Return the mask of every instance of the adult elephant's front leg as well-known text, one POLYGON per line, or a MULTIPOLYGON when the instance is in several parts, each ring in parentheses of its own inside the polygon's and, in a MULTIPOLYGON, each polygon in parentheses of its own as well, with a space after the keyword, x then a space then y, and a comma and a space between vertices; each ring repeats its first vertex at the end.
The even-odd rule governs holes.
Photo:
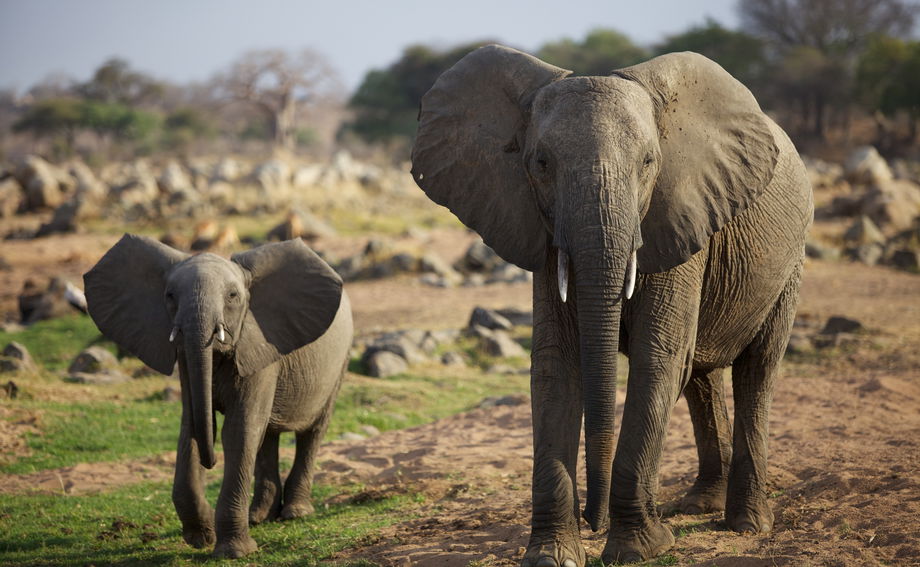
POLYGON ((556 260, 553 253, 546 263, 547 268, 536 273, 534 279, 534 320, 531 381, 534 451, 532 529, 527 551, 523 560, 523 567, 575 567, 585 564, 585 554, 579 531, 579 506, 576 484, 576 469, 582 414, 582 391, 579 371, 577 324, 572 297, 566 305, 560 301, 556 285, 556 260))
POLYGON ((623 418, 614 459, 610 507, 611 527, 602 557, 605 562, 633 562, 649 559, 669 549, 675 542, 671 531, 660 520, 656 505, 660 457, 671 413, 682 387, 690 377, 696 334, 700 292, 705 254, 700 252, 689 262, 667 272, 643 276, 641 290, 627 308, 628 331, 629 373, 623 418))

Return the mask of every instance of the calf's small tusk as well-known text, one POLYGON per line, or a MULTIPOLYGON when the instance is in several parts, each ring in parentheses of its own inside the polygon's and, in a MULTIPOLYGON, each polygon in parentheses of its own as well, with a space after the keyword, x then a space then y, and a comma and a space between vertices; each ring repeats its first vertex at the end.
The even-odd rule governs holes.
POLYGON ((568 275, 568 256, 566 252, 558 248, 557 263, 558 289, 561 301, 565 303, 567 299, 568 275))
POLYGON ((633 251, 627 267, 627 276, 624 293, 627 300, 631 298, 634 290, 636 277, 637 253, 633 251))
POLYGON ((177 327, 173 327, 173 328, 169 336, 169 342, 172 343, 175 341, 176 336, 178 329, 177 327))
POLYGON ((218 325, 218 339, 221 343, 225 341, 225 336, 224 329, 222 325, 218 325))

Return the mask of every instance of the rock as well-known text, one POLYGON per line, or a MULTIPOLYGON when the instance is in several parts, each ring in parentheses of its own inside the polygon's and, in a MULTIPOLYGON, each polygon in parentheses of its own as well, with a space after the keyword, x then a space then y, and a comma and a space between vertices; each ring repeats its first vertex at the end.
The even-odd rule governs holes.
POLYGON ((167 386, 160 394, 160 399, 165 402, 175 403, 176 402, 181 402, 181 389, 170 386, 167 386))
POLYGON ((839 260, 841 256, 841 251, 837 248, 812 240, 808 240, 805 245, 805 252, 808 257, 826 261, 832 261, 839 260))
POLYGON ((369 376, 380 378, 384 378, 405 372, 408 368, 408 363, 403 357, 386 350, 379 350, 365 357, 364 362, 366 368, 369 376))
POLYGON ((334 236, 336 232, 332 227, 311 213, 299 210, 291 210, 283 221, 269 232, 266 239, 270 241, 275 240, 285 241, 295 238, 302 238, 309 241, 322 237, 334 236))
POLYGON ((803 333, 792 333, 790 336, 786 349, 786 354, 806 354, 814 351, 814 346, 809 336, 803 333))
POLYGON ((485 284, 500 283, 509 283, 528 282, 532 280, 532 274, 529 272, 513 264, 504 262, 494 268, 489 276, 486 280, 485 284))
POLYGON ((891 180, 876 184, 870 190, 860 201, 860 212, 873 220, 877 225, 899 231, 909 229, 920 214, 920 185, 907 180, 891 180))
POLYGON ((224 157, 215 164, 210 180, 211 184, 219 182, 228 183, 232 183, 240 179, 243 175, 244 168, 240 162, 232 158, 224 157))
POLYGON ((20 322, 26 326, 41 320, 51 319, 73 313, 73 309, 82 310, 79 306, 70 304, 68 290, 79 289, 72 284, 62 278, 56 277, 51 279, 47 288, 43 291, 32 279, 27 279, 24 283, 23 289, 18 298, 20 317, 20 322))
POLYGON ((38 156, 31 155, 25 157, 21 162, 14 175, 24 191, 23 209, 27 211, 37 211, 56 207, 62 203, 67 193, 75 188, 75 182, 68 174, 38 156))
POLYGON ((358 441, 362 441, 366 439, 366 437, 357 433, 351 432, 343 432, 339 437, 340 440, 353 442, 358 441))
POLYGON ((439 256, 431 252, 426 252, 418 259, 418 271, 425 273, 430 273, 435 274, 450 284, 457 284, 462 280, 462 276, 445 261, 439 256))
POLYGON ((897 249, 892 253, 890 261, 891 265, 904 270, 915 271, 920 267, 920 251, 908 249, 897 249))
POLYGON ((475 338, 480 338, 490 337, 494 334, 493 331, 485 327, 478 325, 470 325, 464 331, 464 335, 475 338))
POLYGON ((481 240, 477 240, 470 245, 462 258, 455 263, 455 268, 459 271, 465 273, 490 273, 499 266, 506 262, 481 240))
POLYGON ((452 366, 465 367, 467 364, 466 359, 460 353, 451 351, 444 353, 441 357, 441 363, 446 366, 452 366))
POLYGON ((469 273, 464 279, 462 286, 465 287, 479 287, 485 285, 486 279, 483 274, 475 273, 469 273))
POLYGON ((5 346, 0 357, 0 373, 12 372, 37 373, 38 369, 27 348, 22 344, 15 341, 12 341, 5 346))
POLYGON ((157 180, 160 191, 168 195, 179 192, 194 192, 195 190, 190 177, 179 163, 171 159, 163 169, 162 173, 157 180))
POLYGON ((499 406, 516 406, 530 403, 530 399, 526 395, 520 394, 505 395, 507 396, 495 397, 495 396, 484 398, 478 405, 479 408, 489 408, 499 406))
POLYGON ((835 186, 842 179, 844 172, 843 167, 837 164, 806 156, 802 156, 812 187, 816 188, 829 187, 835 186))
POLYGON ((859 344, 860 340, 856 334, 842 332, 833 334, 819 334, 813 338, 813 343, 816 349, 841 348, 847 348, 855 346, 859 344))
POLYGON ((503 330, 491 331, 491 335, 484 336, 480 338, 480 343, 483 350, 488 355, 505 358, 510 357, 526 357, 527 353, 525 349, 515 341, 503 330))
POLYGON ((453 287, 454 284, 446 278, 432 273, 425 273, 418 279, 422 284, 440 288, 448 288, 453 287))
POLYGON ((820 333, 824 334, 852 333, 857 332, 863 329, 863 325, 859 321, 842 316, 833 316, 828 319, 820 333))
POLYGON ((270 211, 290 202, 292 194, 291 181, 292 177, 290 168, 285 162, 278 160, 270 160, 259 165, 254 170, 251 177, 260 190, 260 196, 270 211))
POLYGON ((22 188, 16 180, 12 177, 8 177, 0 180, 0 218, 7 218, 11 217, 17 213, 23 205, 23 201, 24 197, 22 188))
POLYGON ((849 251, 852 258, 857 261, 869 266, 877 265, 884 255, 884 249, 883 245, 876 243, 870 243, 866 244, 862 244, 855 248, 849 251))
POLYGON ((507 318, 492 310, 477 306, 473 310, 469 319, 468 326, 472 327, 478 325, 493 330, 497 329, 508 330, 512 329, 513 325, 507 318))
POLYGON ((95 373, 113 371, 119 370, 119 365, 115 356, 105 348, 98 346, 91 346, 80 353, 72 362, 68 368, 68 372, 73 373, 83 372, 88 373, 95 373))
POLYGON ((373 340, 367 347, 363 356, 365 358, 379 351, 387 351, 398 355, 409 363, 414 364, 424 362, 428 359, 417 343, 412 340, 403 334, 398 332, 387 333, 373 340))
POLYGON ((41 237, 53 234, 62 234, 73 233, 77 231, 77 220, 80 215, 81 201, 72 200, 62 204, 56 208, 50 221, 41 225, 36 233, 36 237, 41 237))
POLYGON ((78 160, 69 163, 67 169, 76 184, 75 195, 95 205, 101 204, 106 197, 107 189, 105 185, 86 164, 78 160))
POLYGON ((496 312, 510 321, 515 326, 533 326, 533 311, 521 309, 511 307, 513 308, 509 308, 497 309, 496 312))
POLYGON ((129 376, 121 372, 118 362, 114 355, 104 348, 97 346, 92 346, 79 353, 68 369, 68 381, 86 384, 95 384, 100 385, 122 383, 130 380, 129 376))
POLYGON ((844 172, 850 182, 860 184, 874 184, 891 180, 893 175, 887 163, 873 146, 862 146, 852 151, 844 163, 844 172))
POLYGON ((2 390, 5 397, 9 399, 17 399, 19 392, 19 388, 17 384, 10 379, 6 384, 3 385, 2 390))
POLYGON ((875 224, 869 217, 864 215, 859 218, 856 222, 847 229, 843 236, 846 242, 858 245, 869 244, 885 244, 885 237, 875 224))
POLYGON ((372 437, 375 436, 380 435, 380 430, 376 427, 372 425, 366 424, 360 427, 361 433, 368 437, 372 437))

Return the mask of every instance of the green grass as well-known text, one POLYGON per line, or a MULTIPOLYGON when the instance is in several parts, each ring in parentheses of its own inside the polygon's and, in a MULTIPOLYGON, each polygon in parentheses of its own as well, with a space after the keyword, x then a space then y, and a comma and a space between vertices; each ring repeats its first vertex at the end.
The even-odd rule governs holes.
MULTIPOLYGON (((208 560, 210 550, 197 550, 183 543, 180 524, 173 508, 170 483, 140 483, 102 494, 81 496, 47 495, 5 496, 0 507, 0 564, 23 566, 150 565, 166 566, 190 565, 208 560)), ((420 498, 409 493, 369 498, 353 498, 348 502, 329 505, 321 504, 338 489, 322 486, 313 491, 317 510, 313 516, 287 522, 271 522, 254 527, 250 532, 261 548, 259 552, 247 558, 245 565, 317 565, 336 551, 368 541, 378 529, 410 517, 420 498)), ((219 485, 213 482, 208 488, 209 499, 214 503, 219 485)), ((241 565, 239 561, 212 561, 209 565, 241 565)), ((356 492, 360 487, 348 487, 345 492, 356 492)))
POLYGON ((12 333, 0 331, 0 350, 12 340, 21 343, 28 349, 36 363, 50 371, 65 370, 77 354, 95 342, 100 342, 115 354, 116 348, 114 344, 104 339, 91 319, 87 315, 75 314, 76 315, 38 322, 19 332, 12 333))
POLYGON ((26 433, 26 439, 32 454, 0 467, 0 472, 20 474, 74 465, 83 462, 106 462, 151 456, 175 449, 177 440, 181 410, 180 404, 157 401, 73 403, 24 401, 10 405, 40 416, 38 423, 40 433, 26 433))

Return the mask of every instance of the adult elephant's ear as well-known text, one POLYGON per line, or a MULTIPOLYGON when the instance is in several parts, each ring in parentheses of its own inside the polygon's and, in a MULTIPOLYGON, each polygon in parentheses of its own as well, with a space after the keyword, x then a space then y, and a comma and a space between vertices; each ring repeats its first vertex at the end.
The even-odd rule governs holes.
POLYGON ((528 270, 540 269, 544 261, 547 235, 529 185, 521 154, 529 109, 537 90, 571 73, 519 51, 498 45, 489 45, 473 51, 440 76, 421 101, 417 139, 412 152, 412 173, 416 182, 432 200, 447 207, 464 223, 478 232, 486 243, 506 260, 528 270))
POLYGON ((717 64, 698 54, 685 52, 662 55, 647 62, 617 71, 615 75, 638 82, 647 90, 655 106, 662 157, 661 170, 650 200, 649 209, 641 224, 643 245, 638 251, 638 269, 645 273, 665 271, 685 261, 707 244, 709 237, 750 206, 772 179, 778 154, 769 121, 748 89, 717 64))
POLYGON ((312 342, 324 334, 334 319, 340 304, 342 292, 342 280, 336 272, 298 238, 280 243, 268 244, 232 256, 231 260, 244 269, 244 273, 249 280, 249 307, 236 348, 235 360, 240 375, 247 376, 269 365, 284 355, 312 342))
POLYGON ((89 314, 103 335, 112 340, 154 369, 164 374, 172 374, 176 360, 176 347, 168 342, 173 325, 166 307, 164 295, 167 274, 177 264, 189 256, 149 237, 126 234, 83 277, 89 314))

